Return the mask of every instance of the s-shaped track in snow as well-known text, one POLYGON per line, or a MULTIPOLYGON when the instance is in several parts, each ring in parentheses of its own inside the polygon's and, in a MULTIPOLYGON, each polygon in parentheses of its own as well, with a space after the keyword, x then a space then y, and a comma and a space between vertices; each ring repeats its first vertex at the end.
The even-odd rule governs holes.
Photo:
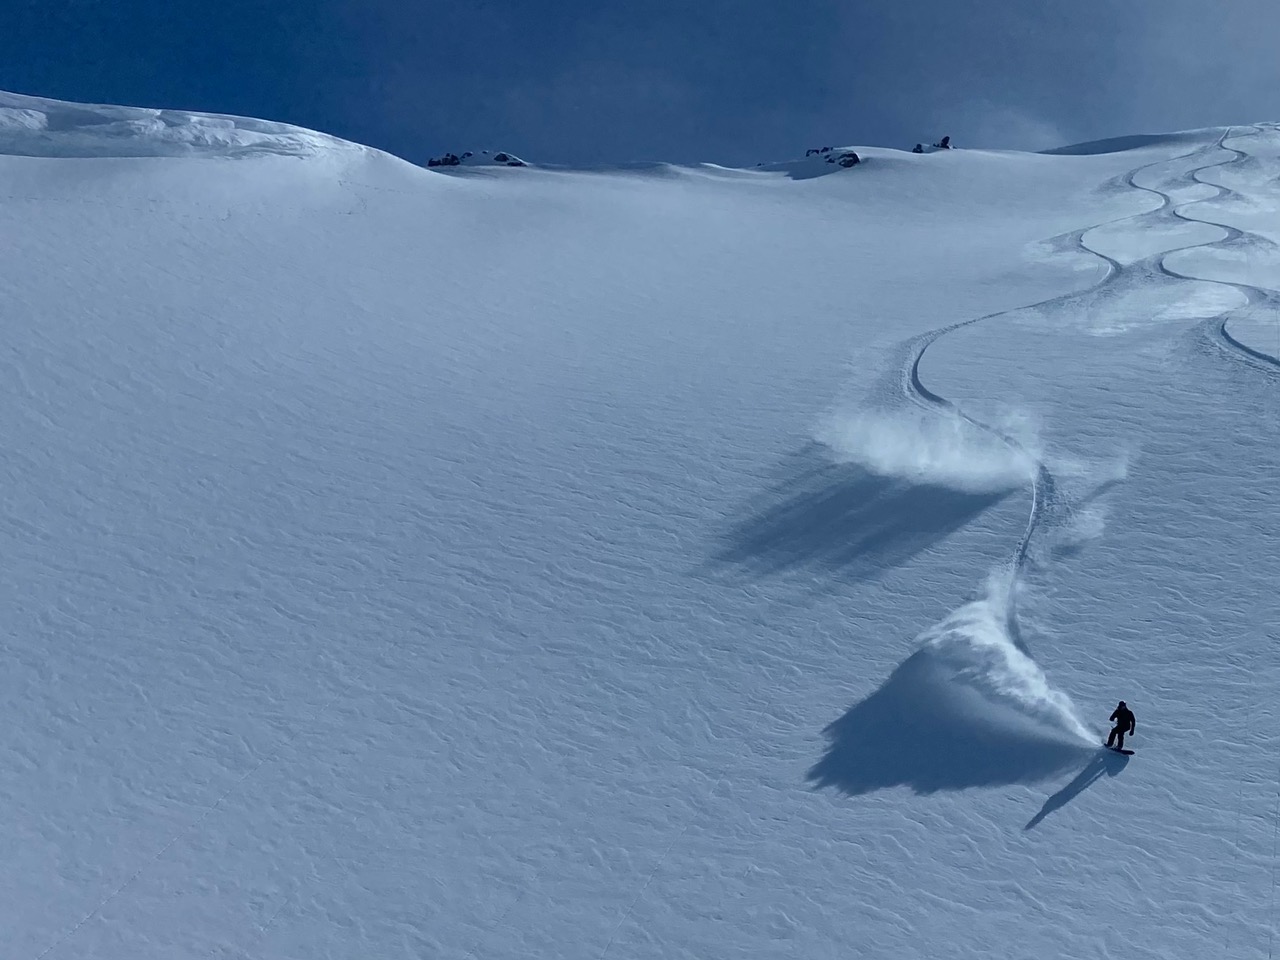
MULTIPOLYGON (((1225 235, 1218 240, 1168 251, 1159 260, 1159 269, 1166 275, 1176 279, 1215 284, 1235 289, 1245 296, 1248 308, 1265 305, 1280 312, 1280 291, 1244 283, 1190 275, 1176 271, 1165 264, 1164 259, 1179 251, 1199 247, 1226 246, 1243 240, 1275 248, 1275 243, 1263 237, 1213 220, 1195 216, 1172 204, 1171 197, 1157 189, 1134 184, 1136 188, 1160 196, 1171 209, 1172 216, 1184 222, 1213 226, 1223 230, 1225 235)), ((1280 369, 1280 358, 1252 348, 1234 337, 1226 326, 1236 311, 1228 311, 1209 319, 1204 326, 1211 331, 1219 343, 1236 356, 1272 371, 1280 369)), ((1202 180, 1200 174, 1209 169, 1239 162, 1249 157, 1245 151, 1226 146, 1226 140, 1231 139, 1232 129, 1228 130, 1218 141, 1217 147, 1232 154, 1231 158, 1191 170, 1187 176, 1196 183, 1209 187, 1217 191, 1215 195, 1190 202, 1187 206, 1240 195, 1229 188, 1202 180)), ((1253 132, 1260 135, 1263 131, 1254 124, 1253 132)))
MULTIPOLYGON (((924 385, 919 371, 928 347, 955 330, 1029 310, 1067 302, 1116 283, 1130 268, 1087 244, 1086 234, 1103 226, 1165 214, 1178 220, 1215 226, 1227 232, 1222 238, 1167 250, 1155 255, 1155 270, 1171 278, 1223 284, 1243 292, 1251 305, 1262 302, 1280 304, 1280 294, 1247 284, 1187 276, 1165 266, 1165 259, 1176 252, 1234 242, 1245 235, 1244 231, 1182 213, 1169 193, 1138 184, 1135 179, 1147 169, 1206 153, 1225 150, 1233 156, 1196 167, 1182 176, 1196 183, 1213 187, 1220 192, 1206 199, 1217 199, 1230 193, 1229 189, 1206 183, 1198 178, 1204 170, 1241 161, 1246 153, 1224 146, 1233 129, 1229 127, 1215 144, 1139 166, 1124 176, 1125 185, 1160 198, 1160 207, 1088 226, 1062 236, 1079 250, 1100 260, 1107 268, 1106 274, 1088 289, 1059 295, 1037 302, 946 325, 916 337, 910 344, 909 360, 902 376, 902 388, 909 400, 931 408, 945 410, 1009 445, 1035 464, 1032 480, 1032 503, 1026 527, 1010 561, 1013 585, 1005 625, 1017 648, 1029 655, 1017 618, 1016 583, 1028 564, 1032 539, 1058 501, 1054 476, 1044 460, 1031 454, 1016 438, 965 413, 957 404, 924 385)), ((1245 358, 1280 368, 1280 362, 1240 343, 1225 329, 1230 313, 1211 318, 1220 343, 1245 358)))

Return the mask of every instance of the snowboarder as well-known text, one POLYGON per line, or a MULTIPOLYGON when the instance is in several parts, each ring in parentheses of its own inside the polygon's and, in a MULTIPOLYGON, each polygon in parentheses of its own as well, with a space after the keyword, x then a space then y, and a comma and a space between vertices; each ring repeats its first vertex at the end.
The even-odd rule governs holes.
POLYGON ((922 154, 924 151, 922 143, 917 143, 913 148, 911 152, 915 154, 922 154))
POLYGON ((1123 750, 1125 734, 1134 734, 1136 723, 1135 714, 1127 706, 1125 701, 1121 700, 1109 719, 1116 724, 1110 733, 1106 745, 1111 748, 1114 742, 1117 749, 1123 750))

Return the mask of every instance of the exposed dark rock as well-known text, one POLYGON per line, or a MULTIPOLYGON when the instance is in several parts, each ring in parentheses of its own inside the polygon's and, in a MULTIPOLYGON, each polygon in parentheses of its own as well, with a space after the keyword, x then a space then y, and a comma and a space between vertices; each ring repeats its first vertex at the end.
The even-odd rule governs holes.
POLYGON ((428 158, 427 167, 451 166, 455 166, 459 165, 461 161, 459 157, 451 153, 447 153, 440 158, 428 158))
POLYGON ((461 156, 451 153, 447 153, 440 157, 430 158, 427 162, 427 167, 440 167, 459 166, 463 161, 475 158, 477 163, 483 160, 491 160, 496 163, 514 167, 528 166, 526 162, 509 153, 501 152, 490 155, 489 151, 480 151, 479 155, 471 151, 465 151, 461 156))

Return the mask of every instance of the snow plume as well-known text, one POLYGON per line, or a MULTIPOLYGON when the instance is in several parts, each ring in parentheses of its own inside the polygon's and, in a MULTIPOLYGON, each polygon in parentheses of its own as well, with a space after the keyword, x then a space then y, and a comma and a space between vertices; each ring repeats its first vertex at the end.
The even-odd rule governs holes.
POLYGON ((816 439, 830 448, 838 461, 855 463, 876 474, 959 489, 968 492, 999 492, 1023 486, 1035 475, 1038 440, 1032 425, 1024 418, 1009 417, 995 428, 1009 440, 992 431, 981 427, 951 410, 872 410, 832 415, 815 433, 816 439))
POLYGON ((1076 767, 1099 747, 1099 740, 1080 719, 1068 697, 1051 688, 1042 670, 1015 642, 1010 633, 1013 580, 1007 575, 992 575, 982 595, 954 611, 919 637, 920 647, 894 670, 880 687, 827 727, 828 750, 809 772, 809 781, 853 795, 903 785, 920 793, 1042 781, 1076 767))
POLYGON ((1108 515, 1108 505, 1104 503, 1094 503, 1073 511, 1068 520, 1059 528, 1053 532, 1053 538, 1050 545, 1055 555, 1064 556, 1079 552, 1089 543, 1101 539, 1105 531, 1108 515))
POLYGON ((1093 744, 1096 740, 1066 695, 1050 686, 1042 669, 1015 642, 1009 631, 1010 611, 1017 582, 1011 573, 993 573, 986 583, 982 595, 953 612, 922 635, 922 650, 934 669, 937 678, 956 688, 952 704, 976 720, 1030 733, 1037 730, 1093 744))
POLYGON ((1051 518, 1046 531, 1047 545, 1053 556, 1062 557, 1078 553, 1092 541, 1100 539, 1105 532, 1109 511, 1108 494, 1126 479, 1132 453, 1121 452, 1109 460, 1053 458, 1048 465, 1055 479, 1060 500, 1057 514, 1051 518))

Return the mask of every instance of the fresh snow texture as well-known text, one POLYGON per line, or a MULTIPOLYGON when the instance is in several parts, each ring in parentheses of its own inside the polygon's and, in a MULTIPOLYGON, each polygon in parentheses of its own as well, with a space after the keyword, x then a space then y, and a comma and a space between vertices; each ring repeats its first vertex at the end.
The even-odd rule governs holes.
POLYGON ((322 151, 361 150, 356 146, 323 134, 285 124, 236 117, 169 110, 74 104, 0 92, 0 154, 19 156, 91 158, 185 156, 236 157, 270 154, 307 157, 322 151))
POLYGON ((1265 957, 1274 951, 1279 552, 1278 129, 1264 124, 1115 142, 1045 155, 956 150, 919 155, 860 147, 854 169, 803 160, 746 171, 704 166, 582 171, 492 167, 438 173, 295 127, 191 113, 77 105, 6 95, 0 101, 5 254, 0 432, 5 458, 0 850, 0 920, 7 956, 27 958, 430 958, 1265 957), (1133 758, 1101 751, 1107 716, 1122 697, 1138 714, 1133 758))

